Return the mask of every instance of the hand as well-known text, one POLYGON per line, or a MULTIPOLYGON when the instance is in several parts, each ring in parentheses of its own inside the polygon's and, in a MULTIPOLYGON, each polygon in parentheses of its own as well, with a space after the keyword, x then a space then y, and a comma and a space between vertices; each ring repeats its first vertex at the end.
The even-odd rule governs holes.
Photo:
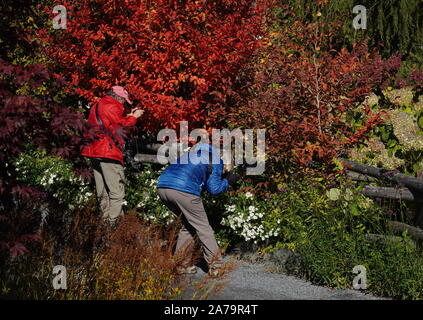
POLYGON ((229 172, 226 178, 227 179, 230 186, 234 187, 236 186, 238 181, 240 178, 240 177, 234 174, 230 173, 229 172))
POLYGON ((223 174, 227 174, 230 173, 230 172, 233 168, 233 164, 231 163, 228 163, 224 164, 223 170, 223 174))
POLYGON ((141 109, 133 109, 133 112, 127 115, 129 116, 133 116, 137 118, 141 117, 144 113, 145 111, 141 109))

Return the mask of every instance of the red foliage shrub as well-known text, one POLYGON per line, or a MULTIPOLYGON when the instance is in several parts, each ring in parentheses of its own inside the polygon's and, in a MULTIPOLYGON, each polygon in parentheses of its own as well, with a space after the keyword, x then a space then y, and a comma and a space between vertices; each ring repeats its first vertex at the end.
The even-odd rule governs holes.
MULTIPOLYGON (((84 120, 82 114, 60 105, 54 101, 55 83, 51 83, 51 75, 45 68, 43 64, 38 63, 24 67, 20 65, 13 65, 0 58, 0 83, 1 87, 0 94, 0 147, 3 151, 0 155, 0 166, 6 165, 7 160, 16 156, 30 143, 43 148, 47 148, 57 155, 67 157, 78 155, 84 124, 84 120), (47 91, 37 94, 37 90, 48 83, 51 88, 47 91)), ((2 168, 1 172, 10 178, 12 173, 9 168, 2 168)), ((1 179, 0 184, 0 191, 4 190, 6 181, 11 179, 1 179)))
POLYGON ((41 40, 46 43, 45 52, 55 63, 55 70, 66 78, 69 91, 75 92, 91 102, 112 85, 124 85, 131 94, 134 100, 149 112, 148 119, 143 125, 148 129, 155 131, 164 126, 175 127, 178 121, 185 120, 197 123, 207 117, 220 116, 218 110, 222 105, 222 101, 216 98, 219 94, 225 96, 232 85, 237 72, 245 66, 246 60, 258 46, 264 6, 261 1, 252 2, 247 0, 179 1, 160 0, 156 1, 132 0, 123 2, 114 0, 90 1, 67 0, 62 2, 68 13, 67 30, 51 30, 46 29, 37 33, 41 40))
POLYGON ((288 159, 305 166, 312 161, 329 161, 347 147, 362 140, 370 128, 380 120, 380 114, 374 114, 368 107, 363 110, 364 125, 356 129, 347 119, 348 113, 357 108, 372 91, 387 85, 400 66, 400 59, 396 56, 384 61, 378 53, 370 52, 365 44, 356 44, 348 51, 335 37, 336 31, 340 24, 308 23, 297 21, 291 24, 287 20, 280 22, 280 27, 272 31, 263 48, 255 58, 255 64, 247 71, 251 79, 245 82, 246 100, 231 111, 230 117, 232 124, 249 128, 266 128, 267 156, 269 160, 280 162, 288 159))

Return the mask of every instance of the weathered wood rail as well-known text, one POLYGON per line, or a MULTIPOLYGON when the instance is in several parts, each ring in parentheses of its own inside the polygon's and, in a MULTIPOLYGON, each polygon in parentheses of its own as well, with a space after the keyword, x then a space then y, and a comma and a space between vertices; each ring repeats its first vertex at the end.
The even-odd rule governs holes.
POLYGON ((345 159, 341 159, 346 169, 346 174, 352 179, 357 181, 372 182, 382 181, 395 183, 397 187, 387 187, 370 185, 366 185, 362 190, 363 195, 370 197, 384 198, 397 200, 414 202, 416 209, 416 216, 415 223, 418 228, 397 222, 392 222, 393 230, 399 233, 405 230, 413 237, 419 240, 423 240, 423 212, 423 179, 418 178, 406 175, 399 172, 371 166, 345 159))
POLYGON ((137 154, 134 156, 134 160, 137 162, 148 163, 159 164, 159 162, 156 154, 137 154))
MULTIPOLYGON (((152 154, 148 153, 139 153, 134 156, 135 163, 136 162, 149 163, 156 164, 160 164, 160 163, 157 158, 157 154, 159 149, 164 145, 160 143, 152 143, 150 144, 145 145, 145 150, 147 150, 147 152, 152 152, 152 154)), ((178 143, 174 143, 171 147, 175 153, 179 156, 183 154, 184 152, 181 145, 178 143)))
POLYGON ((388 181, 395 182, 400 185, 403 185, 408 188, 413 192, 423 193, 423 179, 417 178, 393 171, 381 168, 379 168, 367 165, 344 159, 341 160, 347 168, 352 171, 372 177, 388 181))

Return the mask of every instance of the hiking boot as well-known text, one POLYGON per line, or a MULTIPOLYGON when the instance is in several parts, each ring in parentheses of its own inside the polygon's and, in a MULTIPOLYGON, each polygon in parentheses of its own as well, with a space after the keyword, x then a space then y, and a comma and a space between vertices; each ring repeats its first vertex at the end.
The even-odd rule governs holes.
POLYGON ((191 266, 189 267, 178 267, 177 269, 177 273, 180 274, 193 274, 197 273, 197 267, 195 266, 191 266))
POLYGON ((209 268, 208 275, 212 278, 216 278, 222 275, 223 273, 223 271, 221 267, 217 266, 212 266, 209 268))

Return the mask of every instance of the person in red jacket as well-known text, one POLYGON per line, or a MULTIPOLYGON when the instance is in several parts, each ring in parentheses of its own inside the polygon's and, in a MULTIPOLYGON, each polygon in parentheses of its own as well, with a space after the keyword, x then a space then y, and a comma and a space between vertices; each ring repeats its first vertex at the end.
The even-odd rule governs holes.
POLYGON ((108 221, 113 224, 119 216, 123 214, 122 208, 123 200, 125 195, 124 188, 123 146, 124 142, 122 129, 125 127, 134 126, 137 120, 145 111, 136 108, 124 118, 123 114, 125 101, 132 105, 127 91, 122 86, 114 86, 109 93, 91 108, 88 120, 88 123, 96 127, 97 132, 95 140, 85 147, 82 152, 83 156, 91 158, 93 167, 97 198, 99 199, 104 218, 108 221))

